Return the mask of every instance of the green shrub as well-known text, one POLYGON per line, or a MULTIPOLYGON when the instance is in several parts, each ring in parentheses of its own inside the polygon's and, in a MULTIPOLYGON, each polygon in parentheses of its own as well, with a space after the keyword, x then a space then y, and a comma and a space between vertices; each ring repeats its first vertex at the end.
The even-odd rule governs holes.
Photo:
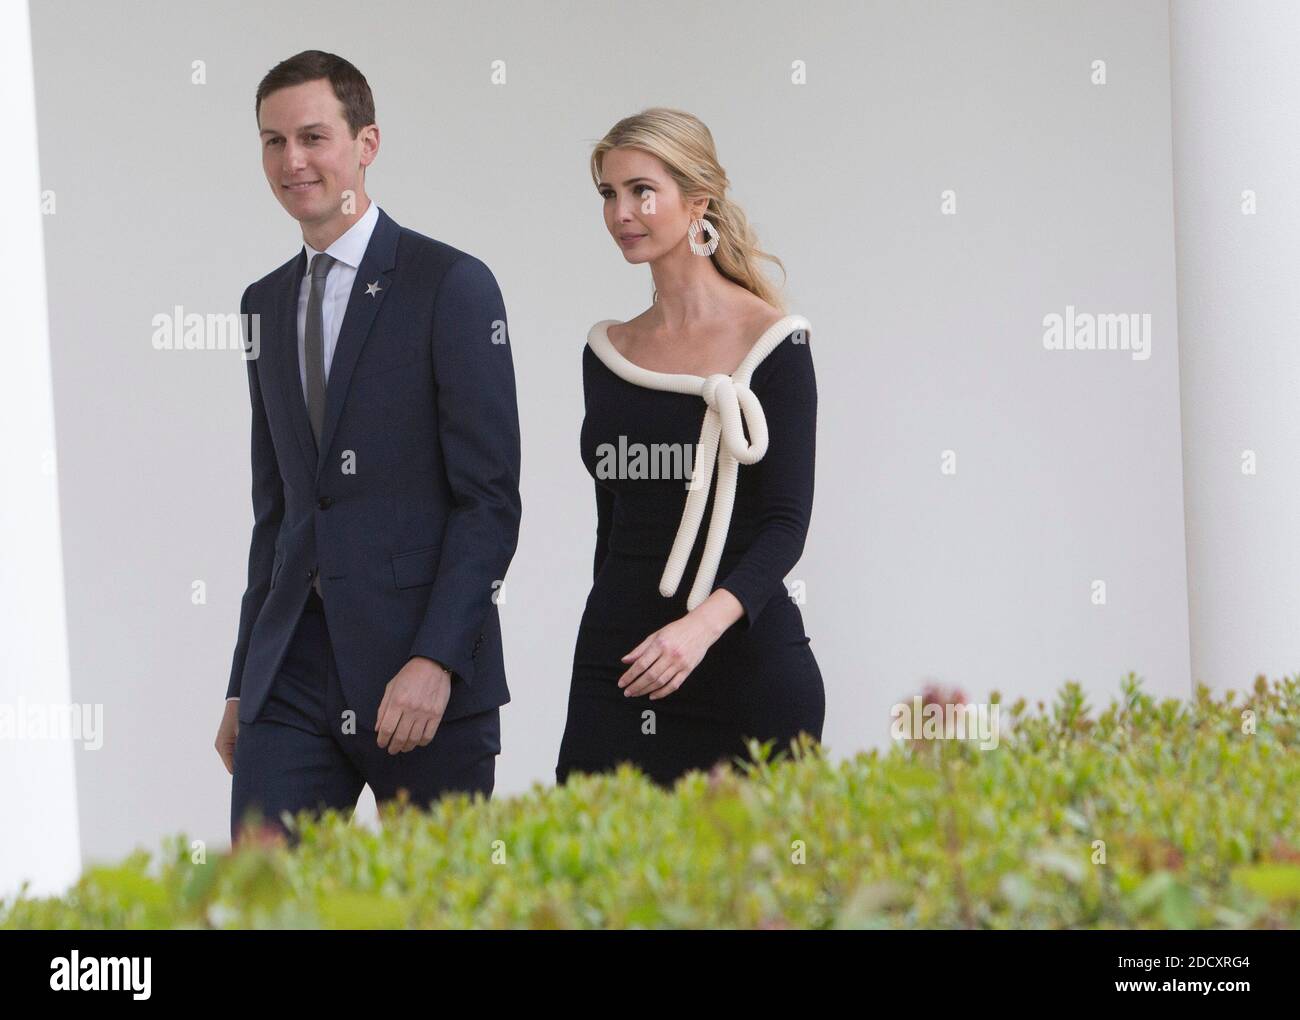
POLYGON ((297 849, 251 844, 197 863, 184 835, 168 841, 157 861, 141 850, 116 867, 91 867, 63 898, 0 900, 0 928, 153 927, 984 927, 988 928, 1295 927, 1300 923, 1300 752, 1300 678, 1256 682, 1248 702, 1199 688, 1193 700, 1153 700, 1130 673, 1119 698, 1094 719, 1078 684, 1065 684, 1053 705, 1001 707, 1001 744, 993 751, 959 740, 901 743, 836 763, 807 741, 774 762, 770 748, 753 747, 745 776, 725 769, 689 774, 667 793, 630 768, 488 801, 449 796, 427 812, 391 805, 381 811, 382 834, 351 825, 338 813, 298 818, 302 839, 297 849))

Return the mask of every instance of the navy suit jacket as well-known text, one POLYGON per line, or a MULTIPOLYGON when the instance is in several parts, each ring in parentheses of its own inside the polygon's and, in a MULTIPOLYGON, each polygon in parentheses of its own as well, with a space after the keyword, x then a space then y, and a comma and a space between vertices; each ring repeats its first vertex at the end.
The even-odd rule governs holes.
POLYGON ((297 311, 306 251, 245 290, 240 312, 260 316, 259 351, 247 364, 251 404, 252 529, 247 576, 227 697, 239 696, 239 721, 252 722, 262 706, 297 625, 316 568, 343 692, 361 727, 373 730, 386 685, 412 656, 427 656, 452 670, 452 688, 444 719, 458 718, 509 702, 496 597, 516 548, 520 516, 520 444, 515 384, 503 300, 491 270, 473 256, 398 225, 381 209, 354 283, 331 363, 319 454, 303 397, 297 353, 297 311))

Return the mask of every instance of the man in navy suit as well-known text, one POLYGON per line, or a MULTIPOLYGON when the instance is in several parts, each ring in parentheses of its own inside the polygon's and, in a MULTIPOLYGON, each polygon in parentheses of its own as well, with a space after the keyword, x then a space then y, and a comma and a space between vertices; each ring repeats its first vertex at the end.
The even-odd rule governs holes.
POLYGON ((280 204, 300 223, 305 247, 295 258, 245 289, 240 313, 258 319, 258 355, 247 362, 252 412, 251 468, 254 523, 227 702, 215 745, 232 777, 232 842, 252 815, 295 842, 281 814, 332 807, 350 812, 366 782, 381 803, 401 795, 422 806, 453 790, 491 795, 500 743, 499 706, 508 702, 497 601, 518 536, 520 449, 515 386, 502 297, 489 267, 471 255, 397 225, 366 193, 364 169, 376 159, 380 139, 369 85, 354 65, 332 54, 307 50, 275 66, 258 85, 256 107, 265 175, 280 204))

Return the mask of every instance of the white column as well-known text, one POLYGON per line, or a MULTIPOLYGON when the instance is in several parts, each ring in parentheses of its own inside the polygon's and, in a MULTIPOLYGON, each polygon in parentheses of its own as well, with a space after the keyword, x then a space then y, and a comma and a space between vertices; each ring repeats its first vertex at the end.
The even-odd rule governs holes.
POLYGON ((1219 689, 1247 687, 1259 672, 1275 677, 1300 670, 1300 59, 1300 5, 1288 0, 1254 0, 1250 3, 1173 1, 1171 8, 1173 135, 1184 478, 1193 679, 1219 689))
POLYGON ((80 873, 80 856, 73 746, 70 740, 32 738, 29 724, 57 717, 70 701, 50 352, 47 319, 33 68, 27 3, 0 3, 0 95, 4 96, 12 141, 0 165, 0 305, 6 317, 0 375, 0 436, 4 436, 3 482, 0 486, 0 895, 10 896, 24 879, 31 881, 31 893, 57 892, 80 873))

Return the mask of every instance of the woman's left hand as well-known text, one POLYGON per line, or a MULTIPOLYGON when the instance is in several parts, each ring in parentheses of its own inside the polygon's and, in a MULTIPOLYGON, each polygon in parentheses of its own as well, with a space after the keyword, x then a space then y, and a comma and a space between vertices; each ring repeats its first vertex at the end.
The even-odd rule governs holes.
POLYGON ((692 613, 670 623, 650 635, 620 661, 633 663, 619 679, 618 686, 624 689, 625 696, 634 697, 649 693, 651 701, 662 698, 677 690, 702 659, 719 635, 714 626, 692 613))

